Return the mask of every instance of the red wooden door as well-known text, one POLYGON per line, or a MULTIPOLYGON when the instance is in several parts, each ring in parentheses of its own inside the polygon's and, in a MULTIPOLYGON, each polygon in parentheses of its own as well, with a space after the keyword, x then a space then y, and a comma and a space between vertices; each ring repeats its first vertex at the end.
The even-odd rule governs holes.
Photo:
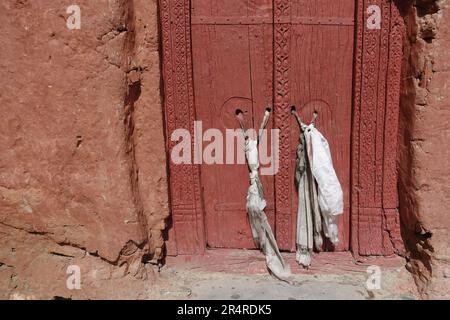
MULTIPOLYGON (((197 119, 202 121, 203 131, 213 128, 219 129, 225 138, 225 130, 238 127, 235 117, 235 111, 238 106, 245 112, 246 117, 254 127, 259 125, 266 106, 274 106, 275 121, 270 123, 281 129, 281 171, 276 177, 263 175, 262 180, 268 205, 266 212, 278 238, 280 247, 286 250, 294 250, 297 202, 297 196, 294 184, 295 149, 298 141, 299 130, 290 114, 290 104, 297 104, 305 121, 310 118, 314 109, 319 112, 318 127, 329 140, 337 173, 344 190, 345 212, 339 222, 342 242, 337 249, 348 250, 349 236, 350 145, 352 79, 354 0, 307 0, 277 1, 274 9, 272 0, 191 0, 191 25, 194 97, 197 119)), ((201 164, 201 183, 205 216, 206 242, 209 247, 254 248, 245 208, 245 202, 248 185, 248 171, 245 164, 205 164, 201 164)), ((227 158, 224 150, 223 162, 227 158)))
MULTIPOLYGON (((334 163, 344 189, 346 211, 340 222, 342 243, 337 249, 348 249, 349 166, 348 154, 351 71, 350 60, 354 61, 351 157, 351 250, 356 255, 387 255, 403 252, 398 207, 396 159, 404 22, 395 1, 387 0, 274 0, 270 1, 254 0, 241 1, 159 0, 163 61, 164 107, 168 153, 172 151, 177 143, 168 138, 178 129, 184 129, 194 135, 193 121, 204 117, 209 128, 218 123, 221 128, 235 126, 231 112, 238 103, 247 113, 247 117, 260 117, 259 108, 264 108, 264 103, 273 102, 274 108, 273 126, 280 129, 280 169, 271 185, 272 177, 264 182, 269 199, 269 216, 274 226, 278 244, 282 249, 291 250, 295 248, 296 193, 293 181, 295 155, 293 149, 298 138, 298 129, 290 114, 290 107, 293 102, 300 107, 304 118, 309 118, 313 110, 321 112, 318 124, 329 140, 334 154, 334 163), (382 17, 380 29, 366 28, 372 5, 380 6, 382 17), (353 35, 355 44, 353 53, 353 35)), ((206 241, 212 246, 237 247, 251 247, 244 209, 246 172, 243 167, 227 168, 218 164, 215 169, 190 163, 178 164, 170 159, 169 163, 171 206, 171 217, 165 240, 168 255, 204 253, 206 241), (228 179, 226 185, 215 186, 215 178, 228 179), (214 200, 223 189, 228 194, 214 200), (232 228, 221 228, 225 222, 232 228)))
MULTIPOLYGON (((273 51, 272 38, 272 0, 254 0, 250 1, 236 0, 192 0, 191 5, 191 12, 194 92, 196 108, 196 119, 202 121, 203 131, 213 128, 219 129, 226 138, 226 129, 238 129, 238 124, 235 115, 236 107, 242 109, 250 126, 259 125, 266 107, 273 105, 272 75, 273 71, 272 62, 273 51)), ((248 170, 245 164, 205 164, 201 165, 201 181, 204 203, 207 245, 211 247, 253 248, 254 246, 247 218, 245 203, 248 186, 248 170)), ((268 204, 266 212, 270 221, 274 222, 274 178, 266 176, 262 177, 268 204)), ((223 163, 227 156, 224 144, 223 163)), ((237 154, 237 140, 234 149, 237 154)), ((205 148, 209 143, 204 143, 205 148)))

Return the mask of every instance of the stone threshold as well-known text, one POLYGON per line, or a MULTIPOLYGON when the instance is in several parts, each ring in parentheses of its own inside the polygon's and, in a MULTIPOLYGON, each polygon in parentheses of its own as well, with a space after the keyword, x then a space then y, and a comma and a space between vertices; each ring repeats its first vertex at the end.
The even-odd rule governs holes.
MULTIPOLYGON (((258 274, 267 274, 267 270, 264 256, 259 250, 234 249, 208 249, 203 255, 190 255, 166 256, 164 263, 165 267, 181 269, 188 271, 211 272, 216 272, 245 275, 258 274)), ((405 261, 402 257, 396 256, 384 257, 380 256, 368 257, 364 258, 363 261, 357 261, 348 250, 347 252, 320 252, 313 255, 311 268, 307 269, 299 266, 295 259, 295 253, 282 253, 285 260, 290 266, 293 274, 303 274, 307 275, 322 274, 367 274, 367 267, 375 265, 383 269, 397 269, 405 266, 405 261)))

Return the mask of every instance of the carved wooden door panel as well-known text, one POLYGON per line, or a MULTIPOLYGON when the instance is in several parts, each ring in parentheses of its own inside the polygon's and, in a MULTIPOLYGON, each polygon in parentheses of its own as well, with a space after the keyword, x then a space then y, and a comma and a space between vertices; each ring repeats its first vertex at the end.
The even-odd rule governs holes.
MULTIPOLYGON (((259 126, 266 107, 273 105, 273 92, 272 88, 273 74, 273 53, 272 0, 191 0, 191 26, 194 90, 197 120, 202 122, 203 131, 213 128, 219 129, 225 139, 227 129, 235 129, 239 127, 235 114, 237 108, 242 109, 249 126, 259 126)), ((201 184, 203 195, 205 215, 206 239, 208 247, 245 248, 254 248, 246 211, 246 197, 248 186, 248 170, 244 161, 240 164, 229 164, 237 161, 237 142, 235 138, 234 147, 234 157, 230 159, 232 149, 222 146, 223 154, 218 156, 214 164, 204 162, 201 166, 201 184)), ((270 221, 274 222, 274 176, 261 176, 268 205, 266 212, 270 221)), ((204 142, 205 154, 210 154, 207 149, 210 142, 204 142)))
MULTIPOLYGON (((282 131, 282 151, 288 159, 277 179, 277 205, 283 206, 283 199, 287 199, 287 220, 283 210, 277 210, 275 229, 282 249, 295 250, 294 240, 296 221, 297 195, 293 182, 293 173, 299 130, 290 114, 289 106, 294 102, 298 105, 304 118, 310 118, 314 110, 319 112, 318 126, 329 139, 338 176, 343 186, 345 197, 345 212, 339 221, 341 242, 338 249, 348 249, 349 237, 349 201, 350 137, 352 96, 353 20, 354 0, 320 1, 291 1, 286 8, 290 8, 290 15, 274 17, 271 0, 230 0, 226 1, 192 0, 191 11, 194 93, 197 119, 202 121, 204 130, 217 127, 225 137, 226 128, 237 128, 235 110, 237 106, 243 108, 247 118, 254 120, 253 125, 258 125, 265 106, 273 104, 273 55, 276 59, 276 68, 289 67, 290 73, 276 73, 276 83, 289 84, 290 92, 276 92, 282 100, 276 102, 275 113, 282 131), (275 37, 276 45, 287 51, 274 51, 273 30, 279 26, 290 29, 284 35, 286 39, 275 37)), ((245 198, 248 185, 246 165, 203 164, 201 168, 201 183, 204 200, 207 245, 214 247, 252 248, 253 244, 245 210, 245 198)), ((267 213, 271 222, 275 220, 274 207, 274 178, 263 177, 268 203, 267 213)))
MULTIPOLYGON (((294 185, 295 149, 298 139, 298 127, 290 113, 290 105, 296 104, 306 122, 316 109, 319 113, 318 127, 330 141, 335 167, 344 191, 345 213, 339 222, 342 241, 337 250, 351 249, 355 255, 388 255, 403 251, 399 222, 396 161, 400 82, 404 23, 394 0, 159 0, 163 57, 164 105, 168 154, 172 151, 176 143, 169 138, 178 129, 188 130, 194 137, 194 120, 203 120, 203 130, 217 127, 223 134, 226 128, 238 128, 233 114, 238 105, 252 124, 259 125, 265 106, 273 104, 275 116, 269 126, 280 129, 279 171, 276 177, 263 177, 268 205, 267 213, 274 228, 280 249, 295 250, 297 196, 294 185), (381 13, 380 28, 367 28, 367 22, 375 5, 381 13), (349 218, 351 188, 351 220, 349 218)), ((177 164, 169 159, 171 216, 165 241, 168 254, 198 254, 204 252, 207 244, 213 247, 253 248, 245 208, 248 173, 245 165, 198 165, 194 163, 177 164)))
MULTIPOLYGON (((300 110, 302 119, 306 122, 311 120, 313 112, 317 111, 319 115, 316 126, 328 140, 331 150, 335 169, 344 193, 344 214, 338 218, 340 244, 334 249, 341 250, 348 250, 349 246, 350 188, 350 157, 353 69, 354 27, 355 0, 297 0, 290 3, 290 17, 281 17, 276 23, 290 22, 289 39, 289 60, 290 70, 285 80, 289 81, 290 93, 290 100, 295 103, 300 110)), ((298 141, 298 126, 291 119, 291 159, 295 157, 296 148, 298 141)), ((297 208, 296 193, 291 191, 292 214, 295 218, 297 208)))

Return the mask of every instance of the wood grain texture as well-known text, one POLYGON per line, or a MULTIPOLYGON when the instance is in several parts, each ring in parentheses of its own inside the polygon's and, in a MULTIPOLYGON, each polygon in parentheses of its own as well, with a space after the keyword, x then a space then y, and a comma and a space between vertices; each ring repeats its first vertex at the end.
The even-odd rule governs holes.
POLYGON ((357 4, 357 17, 355 59, 354 106, 352 136, 352 201, 351 248, 356 255, 386 255, 403 252, 397 206, 397 172, 395 163, 397 158, 397 139, 399 104, 400 76, 401 71, 403 22, 395 5, 391 1, 385 0, 371 1, 359 0, 357 4), (380 6, 382 15, 381 30, 370 30, 365 27, 367 17, 367 7, 374 4, 380 6))
POLYGON ((291 1, 287 0, 274 0, 274 17, 275 21, 274 30, 274 97, 275 125, 280 131, 279 171, 275 178, 276 224, 275 232, 278 244, 280 249, 289 250, 295 250, 295 229, 296 213, 292 205, 295 202, 292 196, 294 189, 295 152, 291 153, 291 136, 290 128, 292 123, 290 114, 291 98, 290 84, 291 60, 291 27, 290 23, 278 23, 279 19, 291 17, 291 1))
MULTIPOLYGON (((310 121, 315 110, 319 113, 315 126, 322 132, 329 142, 333 159, 333 163, 344 193, 344 214, 338 218, 340 244, 334 249, 328 243, 327 250, 349 250, 350 227, 350 160, 352 100, 354 41, 354 26, 337 23, 323 24, 292 25, 291 40, 291 53, 295 53, 291 61, 290 83, 291 87, 291 100, 296 104, 302 118, 306 122, 310 121)), ((349 20, 353 19, 355 12, 354 0, 340 0, 338 1, 299 1, 292 2, 292 17, 301 16, 307 16, 316 18, 327 17, 331 20, 344 19, 349 20)), ((292 139, 290 152, 294 154, 298 139, 299 131, 298 126, 292 126, 291 133, 292 139)), ((293 202, 292 206, 295 212, 298 204, 293 202)), ((297 195, 294 191, 291 197, 295 199, 297 195)))
MULTIPOLYGON (((187 129, 193 137, 193 129, 195 114, 192 88, 190 30, 189 20, 190 14, 189 0, 160 0, 162 34, 163 68, 165 116, 167 144, 170 160, 170 152, 174 145, 170 138, 172 132, 179 128, 187 129)), ((168 247, 177 251, 172 254, 186 254, 201 253, 205 250, 203 220, 203 213, 200 192, 200 172, 198 166, 188 164, 176 165, 169 160, 171 204, 172 208, 172 220, 175 231, 168 235, 175 238, 176 244, 168 247)))
MULTIPOLYGON (((237 104, 246 111, 253 125, 258 124, 266 105, 274 104, 273 127, 281 129, 280 144, 280 172, 274 177, 268 177, 263 181, 269 202, 268 214, 281 249, 293 250, 295 246, 296 195, 293 177, 298 128, 290 115, 290 105, 295 103, 306 120, 315 109, 319 111, 318 127, 329 140, 337 173, 344 190, 345 212, 340 222, 342 242, 337 251, 350 249, 357 255, 386 255, 403 251, 399 228, 396 161, 400 78, 402 53, 403 22, 395 5, 389 0, 359 1, 301 0, 229 0, 160 0, 160 15, 162 30, 163 68, 166 132, 167 138, 177 128, 186 128, 192 132, 194 120, 204 120, 205 127, 236 128, 231 113, 237 104), (366 29, 367 5, 378 4, 382 11, 381 30, 366 29)), ((170 230, 168 246, 173 254, 202 253, 208 241, 211 246, 252 248, 245 210, 245 165, 227 168, 220 166, 173 165, 169 163, 173 226, 170 230), (223 227, 232 231, 229 236, 223 227)), ((174 144, 168 141, 167 148, 169 153, 174 144)))
MULTIPOLYGON (((243 110, 248 127, 259 127, 266 107, 273 104, 272 82, 273 66, 272 62, 273 52, 273 29, 271 24, 243 24, 239 22, 252 19, 259 21, 272 18, 272 6, 269 0, 254 0, 250 1, 238 0, 226 1, 192 0, 193 19, 198 22, 192 26, 193 62, 196 109, 196 120, 202 121, 204 131, 213 128, 219 129, 225 138, 227 129, 235 129, 239 127, 235 115, 236 108, 243 110)), ((246 198, 248 186, 248 170, 245 164, 205 164, 201 166, 201 183, 203 190, 207 243, 208 247, 221 248, 255 248, 246 212, 246 198)), ((261 176, 268 205, 266 212, 271 223, 274 228, 274 176, 261 176)), ((236 143, 233 150, 238 151, 236 143)), ((224 145, 224 155, 227 149, 224 145)))

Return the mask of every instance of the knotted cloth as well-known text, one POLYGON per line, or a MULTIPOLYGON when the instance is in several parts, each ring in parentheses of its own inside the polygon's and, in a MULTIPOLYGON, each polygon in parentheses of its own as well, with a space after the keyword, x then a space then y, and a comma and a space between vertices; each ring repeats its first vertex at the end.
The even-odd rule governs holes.
POLYGON ((290 275, 290 268, 285 263, 280 253, 273 233, 264 210, 266 207, 266 201, 264 197, 263 187, 260 181, 258 172, 259 168, 259 162, 258 145, 260 140, 263 136, 262 131, 266 127, 270 112, 266 110, 263 122, 261 126, 260 135, 257 140, 251 138, 248 134, 242 119, 240 119, 241 126, 244 131, 245 139, 245 154, 250 173, 250 185, 248 190, 246 207, 254 241, 258 248, 265 254, 267 267, 275 277, 281 280, 288 281, 287 279, 290 275))

